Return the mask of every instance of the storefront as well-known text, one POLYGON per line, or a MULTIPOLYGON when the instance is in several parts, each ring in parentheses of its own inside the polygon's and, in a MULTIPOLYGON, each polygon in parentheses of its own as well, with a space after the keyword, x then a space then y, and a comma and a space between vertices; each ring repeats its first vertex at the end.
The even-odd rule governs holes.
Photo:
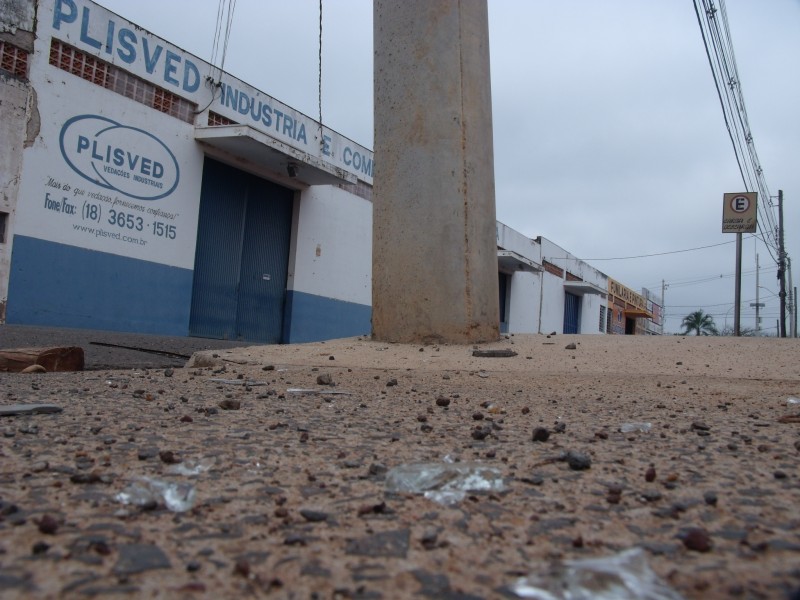
POLYGON ((653 319, 653 315, 648 309, 648 301, 644 296, 623 285, 612 278, 608 278, 609 314, 610 323, 608 333, 631 335, 645 333, 644 326, 645 320, 653 319))
POLYGON ((372 152, 88 0, 41 0, 35 4, 17 0, 2 19, 17 19, 3 30, 29 32, 27 48, 22 35, 4 39, 4 55, 11 49, 25 55, 24 69, 2 86, 3 99, 15 102, 16 131, 26 132, 20 144, 0 150, 10 180, 19 181, 12 207, 3 208, 8 267, 6 272, 7 322, 278 342, 300 341, 369 332, 372 152))

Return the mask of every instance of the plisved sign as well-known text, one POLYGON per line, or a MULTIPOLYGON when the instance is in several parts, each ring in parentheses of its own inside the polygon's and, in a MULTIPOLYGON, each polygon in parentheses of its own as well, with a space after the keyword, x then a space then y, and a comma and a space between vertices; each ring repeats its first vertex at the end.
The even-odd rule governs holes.
POLYGON ((742 193, 724 193, 723 211, 722 233, 754 233, 757 229, 757 192, 746 192, 742 193))

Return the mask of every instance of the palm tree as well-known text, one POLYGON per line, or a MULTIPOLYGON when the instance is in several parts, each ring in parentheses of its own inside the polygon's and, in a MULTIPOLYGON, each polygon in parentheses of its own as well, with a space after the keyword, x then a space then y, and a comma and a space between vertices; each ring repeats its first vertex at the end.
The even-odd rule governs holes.
POLYGON ((712 316, 704 313, 702 309, 698 309, 683 318, 681 325, 684 329, 684 335, 694 331, 696 335, 718 335, 718 331, 716 327, 712 316))

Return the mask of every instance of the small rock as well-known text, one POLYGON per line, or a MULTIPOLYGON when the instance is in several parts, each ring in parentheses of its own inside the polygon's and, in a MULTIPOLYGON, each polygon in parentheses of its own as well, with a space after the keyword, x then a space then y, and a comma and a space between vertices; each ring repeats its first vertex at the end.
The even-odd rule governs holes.
POLYGON ((433 527, 429 527, 423 531, 422 535, 420 538, 420 542, 424 549, 431 550, 435 548, 437 544, 438 540, 438 530, 433 527))
POLYGON ((306 521, 314 523, 327 521, 329 517, 328 513, 320 511, 308 509, 300 509, 300 514, 306 521))
POLYGON ((690 550, 703 553, 709 552, 713 546, 710 536, 706 530, 701 528, 689 528, 682 537, 682 541, 685 547, 690 550))
POLYGON ((317 385, 322 385, 333 386, 334 382, 332 377, 329 373, 324 373, 317 376, 316 381, 317 385))
POLYGON ((550 433, 548 429, 543 427, 536 427, 533 431, 532 437, 532 441, 537 442, 545 442, 550 438, 550 433))
POLYGON ((34 364, 27 367, 19 372, 24 374, 28 373, 47 373, 46 368, 38 364, 34 364))
POLYGON ((712 491, 708 491, 704 493, 704 500, 707 505, 712 506, 717 506, 718 500, 717 494, 712 491))
POLYGON ((491 428, 487 426, 476 426, 471 433, 471 437, 476 440, 483 440, 488 437, 491 432, 491 428))
POLYGON ((57 532, 59 525, 58 521, 55 518, 48 514, 45 514, 37 523, 39 531, 43 534, 49 535, 53 535, 57 532))
POLYGON ((570 350, 576 350, 577 348, 577 347, 576 343, 571 343, 567 345, 566 344, 565 349, 570 350))
POLYGON ((50 545, 42 541, 39 541, 34 544, 32 548, 32 554, 37 555, 46 553, 50 549, 50 545))
POLYGON ((70 476, 70 481, 75 484, 85 484, 106 483, 110 483, 98 474, 93 472, 91 473, 77 473, 70 476))
POLYGON ((532 477, 520 478, 520 481, 530 485, 536 486, 540 486, 544 484, 544 477, 535 473, 532 477))
POLYGON ((218 406, 224 410, 239 410, 241 407, 241 401, 234 399, 225 399, 218 403, 218 406))
POLYGON ((436 405, 440 407, 446 407, 450 405, 451 401, 448 397, 440 396, 436 398, 436 405))
POLYGON ((163 451, 159 452, 159 457, 162 462, 166 464, 176 464, 181 462, 180 458, 178 458, 172 451, 166 450, 168 451, 163 451))
POLYGON ((18 432, 29 435, 38 435, 39 431, 38 425, 34 424, 26 424, 18 428, 18 432))
POLYGON ((385 476, 388 471, 388 467, 380 463, 372 463, 369 467, 368 472, 370 477, 380 477, 385 476))
POLYGON ((284 545, 291 546, 306 546, 308 542, 308 538, 300 533, 289 533, 284 539, 284 545))
POLYGON ((612 486, 608 488, 607 495, 606 499, 609 504, 619 504, 621 500, 622 493, 623 489, 619 486, 612 486))
POLYGON ((246 559, 242 558, 237 560, 234 567, 234 574, 247 578, 251 575, 251 568, 249 563, 246 559))
POLYGON ((656 502, 662 499, 662 494, 657 491, 646 491, 641 494, 642 499, 647 502, 656 502))
POLYGON ((170 368, 166 368, 164 372, 164 376, 170 378, 168 377, 172 377, 174 373, 174 369, 170 368))
POLYGON ((776 470, 773 474, 774 478, 777 479, 785 479, 787 478, 787 474, 785 472, 780 470, 776 470))
POLYGON ((359 517, 364 517, 368 515, 376 514, 391 514, 393 511, 389 509, 385 502, 382 502, 378 504, 372 504, 366 505, 359 507, 357 513, 359 517))
POLYGON ((397 379, 393 378, 386 382, 386 387, 393 387, 398 385, 398 383, 397 379))
POLYGON ((149 448, 141 448, 138 450, 137 457, 140 460, 148 460, 155 457, 159 454, 157 448, 151 447, 149 448))
POLYGON ((591 458, 586 454, 574 451, 570 451, 566 453, 565 458, 570 469, 575 470, 586 470, 591 468, 591 458))
POLYGON ((133 543, 131 544, 123 544, 117 547, 118 560, 112 569, 112 573, 118 577, 123 577, 157 569, 170 569, 171 565, 168 557, 159 547, 153 544, 139 543, 133 543))
POLYGON ((646 470, 645 475, 645 480, 648 482, 653 482, 656 478, 656 471, 654 467, 650 467, 646 470))
POLYGON ((493 350, 473 350, 472 356, 475 357, 500 358, 508 358, 517 356, 517 353, 509 349, 495 349, 493 350))

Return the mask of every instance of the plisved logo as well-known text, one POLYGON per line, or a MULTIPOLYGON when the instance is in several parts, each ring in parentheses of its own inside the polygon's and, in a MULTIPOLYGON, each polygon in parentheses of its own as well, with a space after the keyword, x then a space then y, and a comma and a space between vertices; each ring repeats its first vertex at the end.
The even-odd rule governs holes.
POLYGON ((179 165, 172 151, 157 137, 141 129, 124 125, 105 117, 94 115, 78 115, 66 121, 61 130, 59 141, 62 155, 69 166, 77 173, 94 184, 139 200, 156 200, 167 196, 174 191, 178 184, 180 175, 179 165))

